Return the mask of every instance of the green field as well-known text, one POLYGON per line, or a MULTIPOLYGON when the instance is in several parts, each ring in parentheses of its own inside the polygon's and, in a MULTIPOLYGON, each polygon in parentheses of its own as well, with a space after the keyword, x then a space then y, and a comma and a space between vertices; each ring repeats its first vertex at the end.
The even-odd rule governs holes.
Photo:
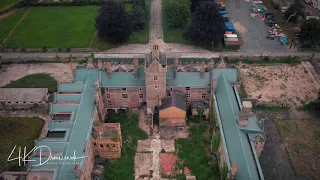
POLYGON ((5 18, 0 20, 0 42, 7 36, 10 31, 17 23, 26 11, 26 9, 19 9, 21 10, 17 10, 16 13, 13 14, 5 18))
POLYGON ((49 48, 67 47, 76 48, 84 48, 89 47, 92 38, 95 31, 95 18, 98 12, 98 6, 89 6, 87 7, 35 7, 30 10, 28 14, 4 45, 4 48, 37 48, 45 46, 49 48))
POLYGON ((0 10, 5 9, 8 7, 9 7, 13 5, 19 1, 20 0, 1 0, 0 3, 0 10))
POLYGON ((6 88, 48 88, 48 92, 51 93, 56 92, 57 90, 57 82, 54 78, 47 74, 31 74, 33 75, 29 75, 15 81, 13 81, 5 86, 3 87, 6 88))
POLYGON ((18 152, 19 152, 18 148, 21 147, 21 154, 23 157, 23 150, 24 146, 27 146, 28 153, 34 146, 34 140, 38 138, 42 129, 44 123, 42 119, 36 118, 24 118, 14 117, 16 118, 8 117, 0 117, 0 127, 1 131, 0 140, 0 175, 4 171, 16 171, 25 170, 25 166, 18 166, 18 160, 9 162, 7 162, 7 159, 13 150, 14 146, 17 146, 11 158, 12 159, 18 157, 18 152))

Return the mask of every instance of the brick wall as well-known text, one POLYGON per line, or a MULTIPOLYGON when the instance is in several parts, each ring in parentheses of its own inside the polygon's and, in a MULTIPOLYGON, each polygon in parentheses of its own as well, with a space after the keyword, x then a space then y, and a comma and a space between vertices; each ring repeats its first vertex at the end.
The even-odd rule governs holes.
POLYGON ((175 91, 182 92, 186 95, 187 99, 186 98, 187 104, 187 105, 192 101, 208 101, 209 103, 210 92, 210 88, 208 87, 167 87, 167 96, 169 96, 171 92, 175 91))
MULTIPOLYGON (((94 159, 94 151, 92 146, 90 146, 92 145, 88 146, 88 150, 86 155, 86 159, 84 163, 84 166, 82 170, 82 174, 80 178, 80 180, 86 180, 91 179, 91 173, 93 169, 94 159)), ((91 142, 90 143, 91 145, 91 142)))
POLYGON ((103 99, 104 97, 104 103, 106 108, 125 108, 129 107, 130 104, 136 104, 134 103, 129 103, 132 102, 145 102, 146 96, 146 88, 144 87, 135 87, 131 88, 105 88, 103 99))

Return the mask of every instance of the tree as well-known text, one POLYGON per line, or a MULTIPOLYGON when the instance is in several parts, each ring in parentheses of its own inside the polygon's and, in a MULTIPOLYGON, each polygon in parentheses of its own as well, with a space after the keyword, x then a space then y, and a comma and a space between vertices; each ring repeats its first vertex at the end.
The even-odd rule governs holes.
POLYGON ((172 1, 168 1, 168 3, 164 8, 165 17, 169 27, 174 28, 183 28, 186 24, 188 21, 190 17, 190 4, 189 0, 170 0, 172 1))
POLYGON ((96 22, 95 26, 97 30, 98 37, 112 43, 122 43, 126 41, 129 37, 132 32, 132 25, 129 16, 125 11, 123 5, 113 1, 106 1, 101 7, 99 11, 99 15, 96 18, 96 22))
POLYGON ((299 34, 299 41, 302 47, 307 48, 319 48, 320 46, 320 20, 314 19, 313 18, 307 21, 303 21, 303 22, 301 25, 301 31, 299 34))
POLYGON ((196 9, 202 2, 207 1, 213 1, 214 3, 214 0, 190 0, 191 6, 191 12, 194 12, 196 9))
POLYGON ((219 13, 219 6, 215 2, 207 1, 200 4, 192 16, 192 19, 190 27, 185 31, 183 35, 185 39, 190 39, 195 42, 206 45, 215 46, 219 45, 222 41, 225 28, 225 24, 224 23, 223 18, 219 13))
POLYGON ((146 0, 133 0, 133 5, 136 6, 140 6, 146 13, 147 11, 146 0))
POLYGON ((132 11, 131 18, 131 19, 133 30, 145 29, 144 28, 147 21, 146 14, 144 10, 139 6, 135 6, 132 11))
POLYGON ((296 0, 288 9, 285 13, 284 16, 285 20, 291 22, 296 23, 298 19, 300 16, 304 17, 304 7, 300 2, 299 0, 296 0), (291 14, 291 18, 290 16, 291 14))

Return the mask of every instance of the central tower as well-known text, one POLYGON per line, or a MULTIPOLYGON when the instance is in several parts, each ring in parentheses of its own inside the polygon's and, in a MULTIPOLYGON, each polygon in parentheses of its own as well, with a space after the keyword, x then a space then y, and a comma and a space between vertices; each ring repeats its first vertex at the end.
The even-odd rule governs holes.
POLYGON ((167 63, 166 54, 161 54, 159 48, 159 44, 157 40, 155 40, 152 44, 152 50, 151 54, 146 54, 145 61, 146 93, 146 97, 147 107, 150 108, 154 108, 154 107, 159 105, 160 100, 165 97, 166 93, 166 83, 167 63))

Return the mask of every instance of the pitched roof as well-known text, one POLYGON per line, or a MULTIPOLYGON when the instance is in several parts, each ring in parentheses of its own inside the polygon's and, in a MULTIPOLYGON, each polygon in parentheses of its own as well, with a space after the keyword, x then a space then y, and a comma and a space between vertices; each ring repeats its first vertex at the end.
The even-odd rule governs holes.
MULTIPOLYGON (((61 122, 49 121, 48 126, 48 130, 66 131, 65 137, 60 139, 50 138, 51 139, 45 138, 36 140, 36 146, 44 145, 50 148, 51 152, 61 152, 61 157, 74 157, 72 156, 80 157, 85 156, 87 149, 86 147, 89 146, 89 139, 93 123, 92 113, 93 114, 95 98, 94 93, 96 92, 95 81, 99 76, 99 71, 96 69, 78 69, 75 73, 75 83, 68 83, 59 85, 59 91, 81 92, 81 94, 73 95, 75 94, 56 94, 56 99, 67 100, 75 100, 80 103, 71 105, 59 104, 50 104, 50 114, 54 114, 57 112, 71 112, 71 120, 68 122, 61 122)), ((29 170, 34 172, 37 171, 54 171, 54 179, 65 180, 69 180, 76 179, 74 169, 76 164, 82 168, 84 164, 84 159, 80 158, 75 160, 75 162, 63 162, 60 160, 50 160, 50 163, 45 163, 39 166, 34 166, 40 164, 41 161, 43 163, 45 158, 39 159, 41 158, 35 156, 31 158, 33 161, 29 165, 29 170)))
POLYGON ((181 93, 173 92, 170 97, 165 98, 163 99, 161 109, 166 109, 170 107, 176 107, 184 111, 186 111, 186 108, 185 95, 181 93))
POLYGON ((39 102, 43 101, 48 92, 48 89, 46 88, 0 88, 0 102, 39 102))
MULTIPOLYGON (((251 131, 243 131, 237 122, 237 117, 240 111, 241 105, 239 105, 237 97, 237 92, 230 84, 224 73, 217 79, 216 96, 216 101, 218 106, 219 116, 218 121, 219 119, 222 126, 228 154, 231 163, 235 162, 237 164, 238 170, 236 174, 236 179, 243 180, 254 180, 263 179, 263 174, 259 171, 260 167, 259 163, 255 163, 256 158, 254 154, 255 150, 251 148, 251 144, 248 138, 251 131)), ((257 125, 256 118, 251 118, 249 121, 249 125, 246 129, 253 130, 256 135, 259 131, 261 135, 261 130, 257 125)))

